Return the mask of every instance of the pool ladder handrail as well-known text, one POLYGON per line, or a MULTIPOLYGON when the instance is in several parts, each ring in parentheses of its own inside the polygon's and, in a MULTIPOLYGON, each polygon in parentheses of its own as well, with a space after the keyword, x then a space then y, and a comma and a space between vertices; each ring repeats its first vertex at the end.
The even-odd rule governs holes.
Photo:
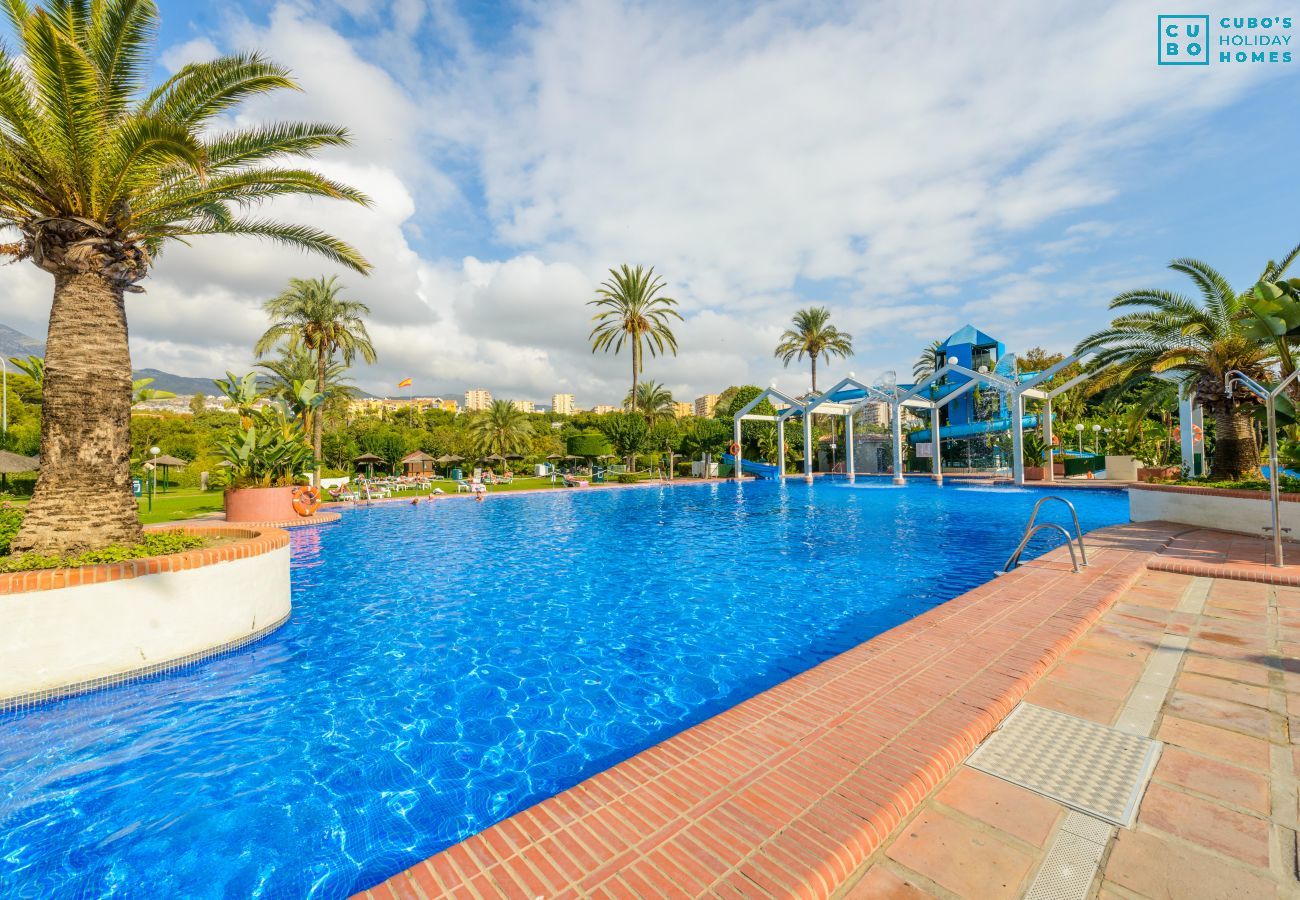
POLYGON ((1070 552, 1074 573, 1080 572, 1080 559, 1084 567, 1089 566, 1076 508, 1070 501, 1058 495, 1049 495, 1039 499, 1034 506, 1020 541, 1008 559, 1002 571, 1009 572, 1018 565, 1020 557, 1028 543, 1037 532, 1044 529, 1056 529, 1064 535, 1070 552), (1049 501, 1057 501, 1066 505, 1071 512, 1075 533, 1073 538, 1065 527, 1056 523, 1043 523, 1035 524, 1036 518, 1042 505, 1049 501), (1075 552, 1076 541, 1078 546, 1078 557, 1075 552))

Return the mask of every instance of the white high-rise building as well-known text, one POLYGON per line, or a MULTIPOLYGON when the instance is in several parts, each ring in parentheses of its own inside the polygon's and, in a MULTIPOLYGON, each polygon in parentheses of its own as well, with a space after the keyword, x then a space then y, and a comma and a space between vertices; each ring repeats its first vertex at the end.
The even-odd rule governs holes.
POLYGON ((534 401, 528 400, 522 400, 516 399, 511 401, 512 406, 518 411, 524 413, 535 413, 535 405, 534 401))
POLYGON ((573 415, 575 410, 575 398, 573 394, 563 393, 552 394, 551 403, 551 411, 554 414, 567 415, 573 415))
POLYGON ((464 406, 465 410, 470 412, 487 409, 492 403, 492 395, 488 390, 467 390, 465 393, 465 401, 464 406))

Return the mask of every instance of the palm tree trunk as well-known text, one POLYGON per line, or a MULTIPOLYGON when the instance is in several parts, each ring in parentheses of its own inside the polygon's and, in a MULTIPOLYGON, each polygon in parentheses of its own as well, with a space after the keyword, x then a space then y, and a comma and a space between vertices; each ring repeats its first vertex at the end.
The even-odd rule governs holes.
MULTIPOLYGON (((313 487, 318 491, 320 490, 322 473, 321 466, 323 431, 323 403, 313 411, 313 447, 315 459, 315 465, 313 481, 313 487)), ((318 351, 318 376, 316 389, 318 393, 324 393, 327 365, 327 348, 321 347, 318 351)))
POLYGON ((1218 404, 1212 409, 1215 425, 1214 454, 1209 474, 1212 481, 1231 481, 1259 474, 1260 456, 1252 418, 1240 403, 1218 404))
POLYGON ((640 346, 639 339, 632 342, 632 384, 628 411, 635 411, 637 407, 637 395, 638 377, 640 369, 640 346))
POLYGON ((12 544, 12 551, 59 555, 99 548, 115 543, 136 544, 142 540, 137 504, 133 494, 130 464, 130 414, 132 375, 122 288, 95 273, 56 273, 46 348, 40 452, 40 474, 21 529, 12 544))
POLYGON ((811 391, 816 394, 817 388, 817 358, 815 353, 810 356, 811 362, 811 391))

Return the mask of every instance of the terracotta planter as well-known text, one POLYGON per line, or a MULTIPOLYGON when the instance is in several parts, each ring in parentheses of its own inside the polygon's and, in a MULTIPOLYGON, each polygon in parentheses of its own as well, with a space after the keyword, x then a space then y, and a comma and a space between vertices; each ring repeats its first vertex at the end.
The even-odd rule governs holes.
POLYGON ((240 488, 227 490, 224 495, 226 522, 258 522, 269 523, 290 521, 299 517, 292 505, 293 487, 255 488, 240 488))
POLYGON ((1040 481, 1044 480, 1045 474, 1045 468, 1041 466, 1026 466, 1024 469, 1024 477, 1026 481, 1040 481))
POLYGON ((1061 477, 1065 477, 1065 468, 1064 463, 1053 463, 1053 472, 1055 476, 1061 477))
POLYGON ((1177 466, 1156 467, 1148 467, 1138 468, 1137 473, 1137 480, 1140 482, 1151 482, 1156 480, 1160 480, 1176 478, 1181 472, 1181 468, 1177 466))

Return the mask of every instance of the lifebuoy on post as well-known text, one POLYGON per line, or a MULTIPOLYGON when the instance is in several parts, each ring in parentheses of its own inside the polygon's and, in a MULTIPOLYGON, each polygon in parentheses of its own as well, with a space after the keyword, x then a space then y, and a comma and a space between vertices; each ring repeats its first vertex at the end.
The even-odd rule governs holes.
POLYGON ((295 511, 302 517, 309 517, 315 514, 320 505, 320 495, 317 490, 309 486, 300 486, 294 489, 292 497, 292 505, 295 511))
POLYGON ((740 445, 737 442, 733 441, 728 445, 728 452, 733 456, 737 455, 740 449, 740 445))

